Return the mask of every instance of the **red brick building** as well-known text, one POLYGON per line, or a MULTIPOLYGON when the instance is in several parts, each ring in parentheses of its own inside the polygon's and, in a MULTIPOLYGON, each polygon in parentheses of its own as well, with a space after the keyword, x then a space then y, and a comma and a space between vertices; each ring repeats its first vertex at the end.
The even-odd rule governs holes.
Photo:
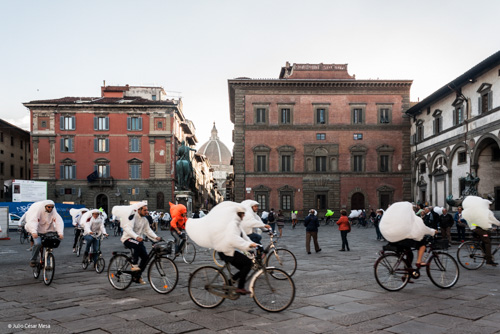
POLYGON ((337 210, 341 208, 351 209, 386 208, 391 202, 411 199, 409 151, 410 135, 409 121, 405 114, 410 105, 409 94, 412 80, 359 80, 348 74, 347 65, 329 64, 287 64, 282 69, 278 79, 260 79, 240 78, 228 80, 231 120, 234 124, 234 143, 235 201, 251 198, 259 201, 263 209, 275 208, 287 211, 317 209, 320 215, 328 209, 337 210))
POLYGON ((193 146, 197 143, 193 124, 183 116, 181 100, 167 99, 162 87, 140 87, 128 86, 102 86, 101 97, 68 97, 51 100, 33 101, 23 104, 30 110, 32 123, 32 163, 33 179, 48 181, 48 196, 55 201, 83 204, 89 207, 103 207, 108 213, 113 205, 128 204, 133 201, 148 200, 151 209, 168 209, 168 201, 174 202, 175 178, 175 153, 181 140, 185 140, 187 145, 193 146))

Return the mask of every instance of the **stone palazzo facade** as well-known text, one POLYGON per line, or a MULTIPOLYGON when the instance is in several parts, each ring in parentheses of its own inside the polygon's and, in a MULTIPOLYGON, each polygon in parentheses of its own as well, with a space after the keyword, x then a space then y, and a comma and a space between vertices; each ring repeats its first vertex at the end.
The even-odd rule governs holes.
POLYGON ((281 209, 288 214, 293 210, 305 212, 314 207, 322 216, 329 208, 337 212, 342 208, 353 209, 385 208, 394 201, 411 200, 410 124, 405 112, 410 106, 409 94, 412 80, 360 80, 348 73, 347 64, 292 64, 286 63, 277 79, 261 79, 239 78, 228 80, 231 120, 234 124, 233 140, 235 144, 233 153, 234 171, 234 200, 255 199, 260 203, 261 209, 281 209))

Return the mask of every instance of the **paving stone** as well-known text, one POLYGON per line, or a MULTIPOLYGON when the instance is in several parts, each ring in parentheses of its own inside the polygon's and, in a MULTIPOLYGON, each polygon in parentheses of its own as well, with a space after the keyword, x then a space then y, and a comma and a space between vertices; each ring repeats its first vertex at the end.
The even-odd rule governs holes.
POLYGON ((406 322, 386 329, 388 331, 393 333, 412 334, 422 334, 420 333, 432 334, 447 333, 447 328, 429 324, 413 320, 413 321, 406 322))
POLYGON ((166 323, 158 327, 162 332, 163 333, 184 333, 191 332, 194 330, 201 329, 205 327, 198 324, 187 321, 177 321, 179 322, 166 323))
POLYGON ((134 320, 144 318, 148 318, 156 316, 160 317, 165 316, 165 313, 161 311, 151 307, 147 307, 145 308, 134 309, 132 310, 126 311, 113 313, 113 316, 120 317, 127 320, 134 320))

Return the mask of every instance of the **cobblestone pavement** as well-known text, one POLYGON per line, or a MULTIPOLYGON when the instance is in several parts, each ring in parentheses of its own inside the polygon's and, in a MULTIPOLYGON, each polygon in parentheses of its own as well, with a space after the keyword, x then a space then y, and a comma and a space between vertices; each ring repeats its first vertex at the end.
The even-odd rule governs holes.
MULTIPOLYGON (((0 333, 13 333, 23 331, 35 333, 284 333, 431 333, 500 333, 500 297, 499 288, 500 268, 485 266, 475 272, 461 269, 459 282, 452 289, 442 290, 433 285, 426 274, 399 292, 388 292, 379 287, 374 279, 373 264, 383 243, 376 240, 374 229, 355 229, 348 235, 351 252, 340 252, 340 235, 335 226, 320 227, 319 240, 322 252, 309 255, 305 252, 305 232, 302 226, 293 230, 287 225, 279 244, 293 251, 298 261, 298 269, 293 278, 296 285, 296 299, 288 309, 280 313, 268 313, 262 310, 246 295, 235 301, 227 300, 216 309, 201 309, 190 300, 187 290, 188 274, 200 266, 212 263, 209 252, 199 248, 194 264, 188 265, 176 260, 180 274, 178 286, 168 295, 156 294, 149 285, 133 285, 124 291, 115 290, 108 282, 106 272, 100 275, 89 269, 81 270, 80 259, 71 253, 73 229, 65 229, 66 238, 55 252, 56 266, 55 278, 51 286, 45 286, 41 279, 35 280, 28 265, 29 255, 27 244, 21 245, 17 233, 11 232, 12 240, 0 241, 0 333)), ((102 250, 108 263, 113 250, 122 250, 119 238, 111 236, 103 242, 102 250)), ((159 233, 167 239, 171 236, 166 230, 159 233)), ((456 245, 448 251, 455 257, 456 245)))

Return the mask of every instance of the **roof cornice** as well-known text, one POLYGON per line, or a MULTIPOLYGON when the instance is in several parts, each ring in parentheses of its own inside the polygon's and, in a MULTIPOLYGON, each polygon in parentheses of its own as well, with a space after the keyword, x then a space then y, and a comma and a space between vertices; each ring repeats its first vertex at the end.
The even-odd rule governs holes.
POLYGON ((296 80, 292 79, 278 80, 265 80, 253 79, 249 80, 245 79, 236 79, 234 80, 228 80, 228 84, 233 86, 256 87, 298 87, 337 88, 403 88, 410 87, 413 81, 411 80, 326 80, 322 79, 306 80, 296 80))

